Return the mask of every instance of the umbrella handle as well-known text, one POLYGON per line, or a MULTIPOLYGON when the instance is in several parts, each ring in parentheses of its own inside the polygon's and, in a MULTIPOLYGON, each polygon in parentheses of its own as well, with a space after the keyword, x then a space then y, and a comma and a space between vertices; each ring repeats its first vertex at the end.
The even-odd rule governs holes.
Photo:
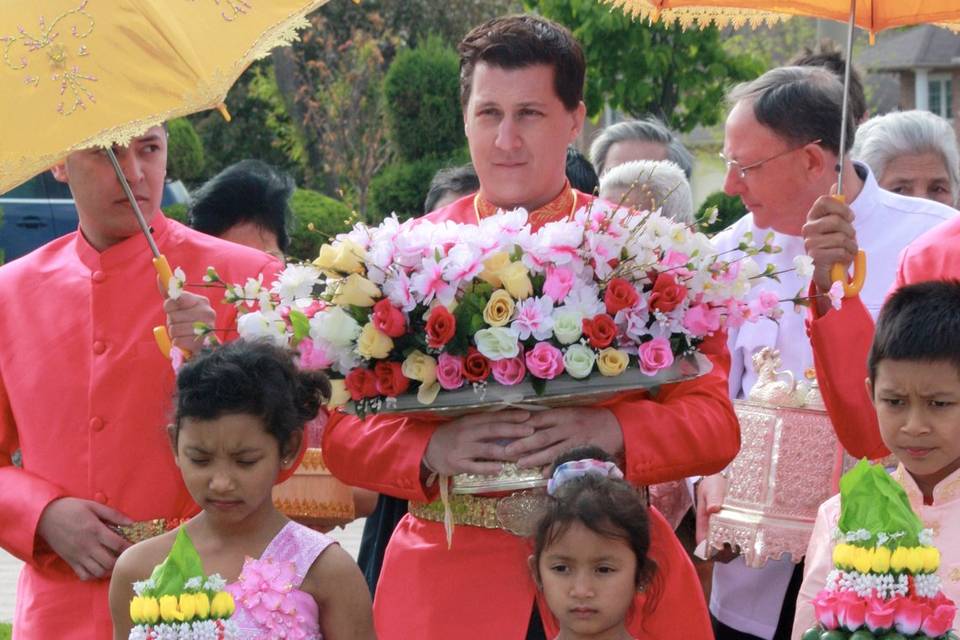
MULTIPOLYGON (((165 291, 166 291, 173 276, 172 271, 166 258, 163 254, 159 254, 152 262, 165 291)), ((165 326, 156 326, 153 330, 154 337, 159 349, 164 356, 169 359, 173 345, 165 326)), ((189 358, 191 354, 187 351, 183 351, 183 355, 185 360, 189 358)))
MULTIPOLYGON (((845 298, 850 298, 859 294, 864 284, 867 272, 866 265, 866 255, 863 249, 859 249, 853 263, 853 276, 848 278, 847 271, 842 264, 838 263, 834 264, 831 268, 830 274, 832 282, 838 282, 842 283, 845 298)), ((840 202, 845 202, 845 196, 842 194, 835 194, 831 197, 840 202)))

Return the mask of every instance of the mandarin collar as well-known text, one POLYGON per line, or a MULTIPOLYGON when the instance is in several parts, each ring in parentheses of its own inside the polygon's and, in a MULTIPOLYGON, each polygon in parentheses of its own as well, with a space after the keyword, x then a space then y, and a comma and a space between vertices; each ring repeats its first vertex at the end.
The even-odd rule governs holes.
MULTIPOLYGON (((149 263, 153 257, 146 239, 140 231, 103 251, 99 251, 90 244, 79 227, 75 237, 75 247, 81 262, 91 270, 105 270, 122 268, 140 256, 149 263)), ((159 209, 152 218, 149 224, 155 243, 160 247, 172 229, 168 220, 159 209)))
POLYGON ((933 505, 925 505, 922 493, 911 474, 905 468, 901 462, 895 472, 896 479, 904 488, 914 511, 919 514, 924 507, 939 507, 946 503, 951 502, 960 498, 960 468, 939 482, 933 489, 933 505))
MULTIPOLYGON (((565 180, 564 186, 554 199, 542 206, 528 213, 528 220, 535 225, 541 225, 546 223, 571 217, 575 211, 578 203, 577 193, 572 189, 569 180, 565 180)), ((479 190, 474 198, 475 212, 479 220, 495 214, 500 208, 482 197, 479 190)))

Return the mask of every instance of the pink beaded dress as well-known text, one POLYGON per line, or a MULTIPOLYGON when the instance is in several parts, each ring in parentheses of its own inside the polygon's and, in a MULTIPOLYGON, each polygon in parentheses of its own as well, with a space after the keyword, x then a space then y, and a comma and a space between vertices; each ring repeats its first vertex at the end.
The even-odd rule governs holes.
POLYGON ((234 597, 237 607, 232 619, 236 623, 241 638, 304 640, 321 640, 318 605, 312 596, 299 588, 311 566, 319 556, 334 540, 323 534, 292 521, 287 523, 268 545, 259 559, 246 558, 238 581, 230 584, 226 588, 234 597))

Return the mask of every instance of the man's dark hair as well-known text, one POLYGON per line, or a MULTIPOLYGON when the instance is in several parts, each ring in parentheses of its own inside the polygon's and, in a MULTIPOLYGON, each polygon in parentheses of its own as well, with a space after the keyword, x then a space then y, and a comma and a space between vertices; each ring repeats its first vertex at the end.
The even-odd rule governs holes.
POLYGON ((442 169, 437 172, 432 179, 429 188, 424 204, 424 213, 429 213, 435 210, 438 202, 447 195, 465 196, 475 192, 479 189, 479 179, 472 164, 468 163, 462 166, 442 169))
POLYGON ((575 110, 582 100, 585 74, 585 58, 582 48, 567 28, 540 16, 532 15, 513 15, 493 19, 471 30, 459 44, 460 62, 460 88, 462 108, 466 108, 470 96, 475 68, 480 62, 510 70, 525 68, 535 65, 550 65, 554 70, 554 87, 557 95, 568 111, 575 110))
MULTIPOLYGON (((842 83, 832 72, 820 67, 789 66, 772 69, 753 81, 736 86, 727 97, 732 104, 742 101, 752 102, 753 114, 759 123, 794 145, 800 146, 819 140, 822 147, 839 156, 843 90, 842 83)), ((845 151, 849 151, 854 141, 855 126, 852 113, 848 112, 845 151)))
POLYGON ((573 145, 569 145, 567 149, 566 162, 566 176, 573 188, 588 194, 595 194, 599 186, 599 180, 597 174, 589 160, 573 145))
POLYGON ((937 362, 951 362, 960 372, 960 280, 930 281, 903 286, 890 296, 881 309, 868 359, 868 371, 871 382, 875 381, 878 364, 884 359, 937 362))
MULTIPOLYGON (((835 43, 828 39, 823 39, 815 48, 806 47, 786 63, 787 66, 808 66, 825 68, 833 73, 843 83, 845 71, 845 60, 842 53, 835 43)), ((852 66, 850 72, 850 81, 848 91, 849 108, 854 120, 858 124, 864 120, 868 109, 862 80, 856 66, 852 66)))
POLYGON ((196 230, 218 237, 237 224, 249 222, 275 234, 279 250, 285 253, 289 242, 286 226, 290 216, 289 199, 295 188, 294 179, 260 160, 246 159, 229 166, 208 181, 192 195, 189 215, 190 225, 196 230))

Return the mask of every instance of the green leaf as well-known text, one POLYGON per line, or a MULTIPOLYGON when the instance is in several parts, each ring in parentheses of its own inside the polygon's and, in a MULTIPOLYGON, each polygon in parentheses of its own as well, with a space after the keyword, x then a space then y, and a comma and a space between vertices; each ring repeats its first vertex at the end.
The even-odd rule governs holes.
POLYGON ((531 385, 533 389, 537 396, 541 396, 545 393, 547 381, 543 379, 531 376, 531 385))
POLYGON ((888 544, 891 548, 902 546, 912 547, 919 545, 919 535, 923 528, 923 523, 913 511, 903 487, 894 480, 879 464, 873 465, 864 459, 840 479, 841 511, 838 527, 842 532, 852 532, 865 529, 872 534, 872 539, 859 544, 866 546, 874 546, 877 533, 894 534, 903 532, 903 536, 891 540, 888 544))
POLYGON ((294 330, 294 342, 296 343, 309 335, 310 326, 309 321, 306 315, 300 311, 291 308, 289 315, 290 320, 294 330))
POLYGON ((150 578, 155 585, 151 595, 158 597, 164 595, 177 595, 181 593, 187 580, 194 577, 204 577, 203 568, 201 559, 185 528, 180 526, 174 542, 166 559, 154 568, 150 578))

